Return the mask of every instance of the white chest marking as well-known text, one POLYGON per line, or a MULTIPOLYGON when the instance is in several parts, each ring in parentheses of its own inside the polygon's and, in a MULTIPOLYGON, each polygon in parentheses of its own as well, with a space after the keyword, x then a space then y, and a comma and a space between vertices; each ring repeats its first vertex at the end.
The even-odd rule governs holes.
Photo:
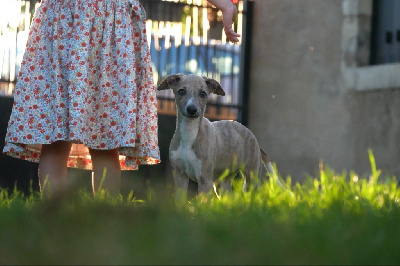
POLYGON ((198 159, 193 149, 194 142, 195 142, 198 134, 200 119, 192 120, 182 119, 179 124, 179 131, 180 137, 179 146, 176 151, 171 151, 171 160, 176 167, 183 171, 193 180, 198 182, 198 179, 201 173, 201 167, 202 163, 200 159, 198 159))

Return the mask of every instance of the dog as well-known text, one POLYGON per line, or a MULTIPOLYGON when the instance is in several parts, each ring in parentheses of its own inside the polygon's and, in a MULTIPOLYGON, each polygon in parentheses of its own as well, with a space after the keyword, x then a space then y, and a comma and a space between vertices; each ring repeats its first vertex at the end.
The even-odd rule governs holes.
MULTIPOLYGON (((207 193, 215 187, 215 183, 222 174, 229 168, 229 177, 220 182, 221 188, 230 191, 232 187, 231 180, 240 170, 248 180, 253 174, 261 178, 266 177, 266 171, 270 175, 276 176, 268 156, 260 147, 253 133, 246 127, 235 121, 222 121, 210 122, 204 115, 208 98, 211 93, 224 97, 225 93, 218 81, 210 78, 193 75, 176 74, 169 76, 162 81, 157 90, 163 90, 172 89, 175 97, 177 116, 176 130, 169 147, 169 158, 175 172, 174 181, 176 189, 186 192, 188 187, 189 178, 198 183, 198 193, 207 193)), ((279 184, 283 187, 278 179, 279 184)))

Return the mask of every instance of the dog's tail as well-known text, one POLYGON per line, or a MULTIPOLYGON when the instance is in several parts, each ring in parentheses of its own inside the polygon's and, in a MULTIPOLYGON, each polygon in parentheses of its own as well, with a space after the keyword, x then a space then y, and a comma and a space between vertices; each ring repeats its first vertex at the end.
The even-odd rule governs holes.
POLYGON ((272 166, 271 162, 268 156, 265 151, 261 148, 260 149, 262 162, 267 171, 270 175, 270 177, 274 178, 281 187, 285 190, 287 190, 280 181, 272 166))

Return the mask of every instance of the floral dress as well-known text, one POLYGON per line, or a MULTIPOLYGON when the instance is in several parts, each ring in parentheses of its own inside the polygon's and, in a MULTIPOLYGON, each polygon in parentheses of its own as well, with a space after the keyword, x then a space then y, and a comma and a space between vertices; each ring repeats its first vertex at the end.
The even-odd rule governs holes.
POLYGON ((141 164, 155 164, 159 162, 156 96, 153 83, 148 44, 146 39, 145 12, 137 0, 43 0, 34 16, 14 96, 14 104, 7 131, 4 154, 38 163, 40 156, 41 144, 48 144, 61 140, 73 142, 67 166, 88 169, 92 169, 91 161, 88 148, 95 149, 119 149, 121 169, 136 169, 141 164))

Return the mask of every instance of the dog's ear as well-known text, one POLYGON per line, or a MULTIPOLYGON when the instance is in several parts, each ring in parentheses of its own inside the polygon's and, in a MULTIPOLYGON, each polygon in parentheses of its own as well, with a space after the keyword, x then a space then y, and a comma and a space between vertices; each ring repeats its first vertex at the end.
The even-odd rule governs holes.
POLYGON ((182 78, 185 75, 180 73, 178 74, 171 75, 165 78, 157 88, 158 91, 163 90, 170 89, 176 85, 182 78))
POLYGON ((225 93, 220 84, 215 80, 207 77, 203 77, 203 78, 207 85, 210 91, 215 94, 222 96, 225 96, 225 93))

